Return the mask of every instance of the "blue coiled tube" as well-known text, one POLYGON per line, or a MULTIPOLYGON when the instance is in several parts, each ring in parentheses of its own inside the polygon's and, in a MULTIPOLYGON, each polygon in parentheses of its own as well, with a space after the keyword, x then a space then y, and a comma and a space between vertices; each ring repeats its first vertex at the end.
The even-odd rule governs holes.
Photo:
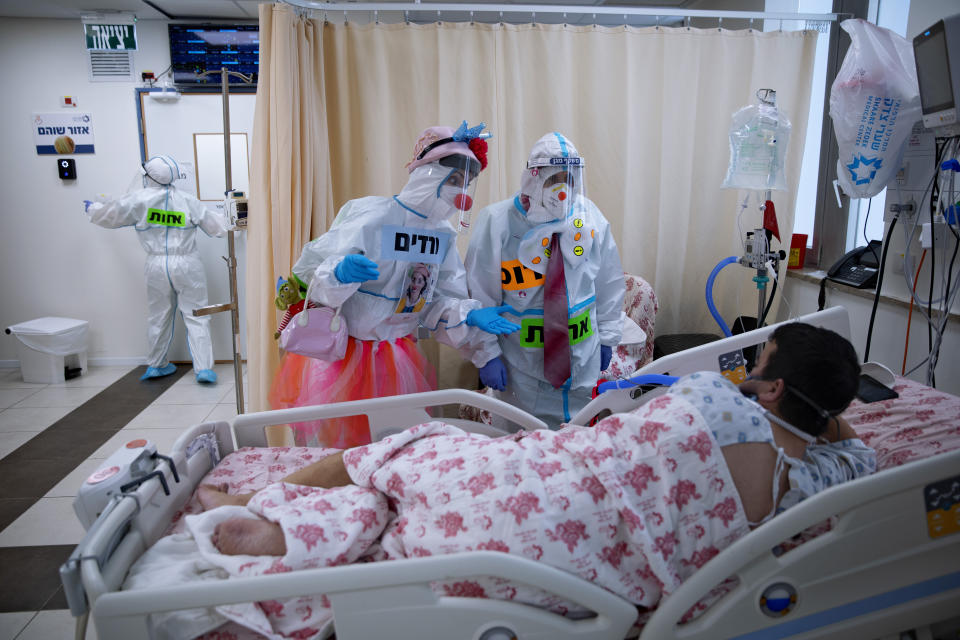
POLYGON ((732 332, 726 324, 714 305, 712 292, 715 279, 721 269, 728 265, 739 261, 738 256, 731 256, 722 260, 715 266, 707 280, 705 291, 706 303, 712 315, 719 325, 725 336, 729 337, 732 336, 732 332))
POLYGON ((636 386, 654 384, 666 386, 672 385, 679 377, 659 374, 643 374, 628 379, 604 382, 599 385, 597 389, 598 395, 613 389, 621 389, 636 386))

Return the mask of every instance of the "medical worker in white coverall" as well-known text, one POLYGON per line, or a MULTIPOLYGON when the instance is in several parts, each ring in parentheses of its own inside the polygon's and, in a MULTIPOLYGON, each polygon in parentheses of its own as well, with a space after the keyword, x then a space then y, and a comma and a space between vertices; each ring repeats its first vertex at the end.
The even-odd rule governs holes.
MULTIPOLYGON (((466 276, 456 244, 457 233, 449 218, 471 208, 477 177, 486 165, 487 142, 481 137, 482 124, 470 129, 464 121, 456 131, 449 127, 431 127, 421 132, 408 165, 409 181, 395 197, 364 197, 347 201, 326 233, 305 245, 292 271, 306 285, 310 301, 341 309, 350 335, 345 357, 332 363, 286 352, 274 378, 269 397, 271 408, 285 408, 428 391, 436 387, 434 370, 416 347, 416 328, 427 327, 438 341, 453 347, 479 367, 499 352, 495 334, 519 328, 501 317, 497 308, 483 308, 479 302, 468 299, 466 276)), ((370 436, 365 419, 343 418, 293 424, 296 441, 340 448, 369 444, 370 436)))
POLYGON ((522 325, 519 331, 499 337, 500 354, 480 367, 480 382, 498 391, 497 397, 537 416, 555 429, 591 401, 591 392, 621 338, 625 282, 618 250, 608 223, 596 205, 584 195, 584 161, 570 140, 555 131, 536 141, 522 175, 520 191, 513 197, 486 207, 476 217, 465 262, 471 296, 486 306, 508 306, 502 317, 522 325), (555 260, 553 254, 559 250, 563 260, 555 260))
POLYGON ((199 227, 209 236, 218 237, 226 233, 228 226, 225 216, 207 208, 192 195, 178 191, 172 184, 180 175, 178 164, 169 156, 156 156, 144 164, 144 188, 107 202, 83 201, 91 222, 105 228, 135 227, 138 238, 147 255, 144 271, 147 288, 148 316, 147 334, 149 346, 148 367, 141 380, 169 375, 177 370, 167 357, 174 331, 175 311, 179 307, 186 329, 189 347, 197 382, 216 383, 217 377, 213 369, 214 360, 208 317, 194 317, 193 310, 207 305, 207 290, 204 268, 196 248, 196 232, 199 227))

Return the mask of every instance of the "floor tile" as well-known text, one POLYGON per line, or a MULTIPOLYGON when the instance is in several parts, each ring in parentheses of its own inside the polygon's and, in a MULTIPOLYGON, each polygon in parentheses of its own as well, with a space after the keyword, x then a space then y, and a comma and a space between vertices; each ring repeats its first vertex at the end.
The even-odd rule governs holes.
POLYGON ((202 422, 211 409, 217 403, 210 403, 205 405, 193 404, 180 404, 160 405, 154 404, 146 408, 128 423, 127 427, 183 428, 202 422))
POLYGON ((42 498, 0 533, 0 547, 17 547, 55 545, 75 545, 79 543, 85 532, 72 507, 73 498, 42 498))
POLYGON ((62 592, 62 586, 59 574, 59 567, 67 560, 75 548, 71 545, 57 545, 55 546, 35 546, 11 548, 0 548, 0 611, 7 612, 38 611, 42 609, 61 608, 68 606, 62 592))
MULTIPOLYGON (((42 391, 47 385, 30 388, 0 388, 0 408, 4 409, 12 406, 28 398, 33 395, 42 391)), ((51 406, 45 404, 35 405, 36 406, 51 406)))
POLYGON ((72 470, 59 482, 51 489, 46 493, 44 497, 75 497, 81 485, 93 472, 97 470, 104 460, 96 458, 88 458, 82 462, 72 470))
POLYGON ((25 408, 11 407, 0 411, 0 431, 26 431, 39 432, 56 422, 71 411, 72 407, 31 407, 25 408))
POLYGON ((176 383, 154 401, 153 405, 182 404, 216 404, 228 395, 233 396, 235 392, 233 384, 202 385, 194 383, 185 385, 176 383))
POLYGON ((108 367, 92 367, 79 376, 58 384, 54 386, 70 388, 79 387, 106 387, 116 382, 122 377, 131 371, 135 367, 125 366, 110 366, 108 367))
MULTIPOLYGON (((69 609, 61 610, 41 611, 32 619, 24 630, 15 640, 69 640, 75 637, 76 620, 70 613, 69 609)), ((97 636, 92 621, 88 625, 85 640, 96 640, 97 636)))
POLYGON ((0 640, 14 640, 16 637, 36 615, 35 611, 23 612, 0 613, 0 640))
POLYGON ((8 455, 30 440, 37 432, 15 431, 13 432, 0 432, 0 459, 8 455))
POLYGON ((210 413, 204 418, 203 422, 220 421, 227 421, 231 420, 237 416, 237 408, 235 404, 231 403, 231 404, 217 404, 210 413))
POLYGON ((0 389, 14 389, 18 388, 39 389, 47 386, 47 383, 37 383, 25 382, 22 378, 19 368, 15 369, 0 369, 0 389))
POLYGON ((0 476, 2 480, 0 484, 0 499, 30 498, 36 500, 48 493, 62 478, 79 464, 80 460, 72 461, 61 459, 44 458, 21 461, 11 465, 6 460, 0 466, 0 476))
POLYGON ((121 430, 92 454, 90 458, 105 459, 132 440, 144 438, 155 444, 159 453, 168 454, 172 450, 172 446, 185 428, 154 428, 130 427, 121 430))
POLYGON ((35 392, 15 404, 15 408, 36 407, 78 407, 86 402, 104 390, 105 386, 89 387, 77 387, 49 386, 44 389, 35 392))

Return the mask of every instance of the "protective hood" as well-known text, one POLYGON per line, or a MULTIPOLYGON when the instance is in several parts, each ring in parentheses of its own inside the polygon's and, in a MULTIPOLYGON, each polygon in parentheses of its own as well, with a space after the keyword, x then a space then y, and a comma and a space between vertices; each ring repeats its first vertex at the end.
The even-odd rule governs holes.
POLYGON ((148 181, 151 181, 161 186, 169 186, 179 177, 180 173, 179 167, 175 160, 169 156, 161 155, 163 156, 155 156, 142 165, 143 172, 149 180, 145 180, 145 186, 151 186, 148 181))
POLYGON ((416 167, 410 174, 409 180, 397 196, 398 200, 409 209, 435 223, 446 221, 454 212, 470 210, 473 203, 473 195, 476 185, 469 161, 463 155, 452 155, 437 161, 416 167))
POLYGON ((520 199, 522 204, 527 207, 526 216, 529 221, 539 224, 564 219, 570 215, 574 203, 586 197, 583 176, 584 161, 571 141, 557 131, 541 137, 534 145, 521 179, 520 199))

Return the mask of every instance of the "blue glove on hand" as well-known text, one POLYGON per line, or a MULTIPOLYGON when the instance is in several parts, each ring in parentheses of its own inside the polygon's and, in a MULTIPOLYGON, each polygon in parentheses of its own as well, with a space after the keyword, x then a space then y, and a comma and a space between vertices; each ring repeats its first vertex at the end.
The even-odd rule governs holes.
POLYGON ((359 254, 349 254, 334 269, 335 277, 342 283, 355 283, 378 279, 380 274, 377 267, 377 263, 359 254))
POLYGON ((89 208, 93 203, 93 202, 89 200, 84 200, 83 203, 85 212, 89 212, 89 208))
POLYGON ((486 332, 497 335, 508 334, 520 329, 520 326, 500 316, 499 314, 513 309, 508 305, 503 306, 482 308, 470 311, 467 315, 466 320, 466 325, 477 327, 486 332))
POLYGON ((601 372, 605 371, 609 365, 612 357, 612 347, 605 345, 600 345, 601 367, 601 372))
POLYGON ((479 377, 481 382, 486 386, 500 391, 504 391, 507 383, 507 372, 505 366, 499 356, 491 360, 479 369, 479 377))

